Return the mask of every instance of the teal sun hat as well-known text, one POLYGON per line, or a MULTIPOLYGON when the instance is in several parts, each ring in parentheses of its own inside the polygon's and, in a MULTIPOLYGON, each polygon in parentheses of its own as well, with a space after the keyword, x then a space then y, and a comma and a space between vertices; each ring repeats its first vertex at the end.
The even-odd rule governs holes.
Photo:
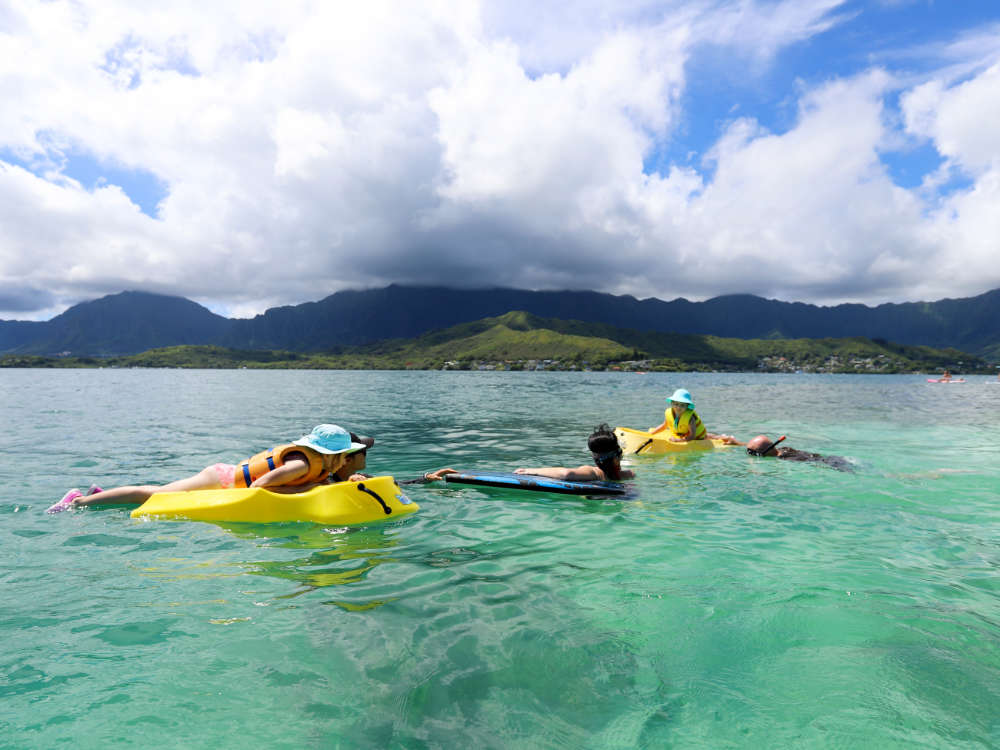
POLYGON ((688 404, 689 408, 694 408, 694 403, 691 394, 685 389, 678 389, 666 400, 669 402, 679 402, 688 404))
POLYGON ((293 444, 309 448, 323 454, 339 454, 363 449, 367 446, 362 443, 352 441, 350 433, 342 427, 332 424, 322 424, 315 427, 312 432, 293 442, 293 444))

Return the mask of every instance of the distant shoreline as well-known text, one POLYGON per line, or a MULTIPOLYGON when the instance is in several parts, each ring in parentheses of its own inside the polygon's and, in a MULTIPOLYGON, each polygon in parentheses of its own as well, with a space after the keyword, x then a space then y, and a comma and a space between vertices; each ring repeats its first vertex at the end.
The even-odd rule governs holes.
MULTIPOLYGON (((906 369, 873 369, 860 365, 830 369, 818 369, 806 367, 758 367, 753 369, 718 367, 700 367, 694 364, 669 367, 660 365, 637 367, 635 362, 611 362, 604 366, 565 366, 561 363, 554 362, 528 367, 495 362, 474 362, 466 366, 399 366, 394 364, 373 362, 368 358, 360 358, 354 362, 315 361, 306 356, 294 361, 277 360, 268 362, 251 361, 241 362, 135 362, 129 361, 142 355, 103 358, 91 357, 49 357, 18 355, 1 355, 0 369, 129 369, 159 370, 172 369, 195 370, 262 370, 285 371, 300 370, 355 371, 472 372, 576 372, 580 373, 609 372, 641 374, 663 373, 788 374, 809 375, 837 374, 939 376, 942 368, 906 369)), ((972 376, 996 378, 997 367, 987 366, 968 370, 950 368, 953 378, 958 379, 972 376)))

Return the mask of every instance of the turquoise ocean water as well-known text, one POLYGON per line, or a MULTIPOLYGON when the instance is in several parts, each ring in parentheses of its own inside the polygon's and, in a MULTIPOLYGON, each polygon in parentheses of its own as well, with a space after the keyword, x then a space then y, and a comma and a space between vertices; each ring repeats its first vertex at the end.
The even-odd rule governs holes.
POLYGON ((259 371, 104 370, 1 370, 0 548, 3 600, 0 629, 0 746, 24 748, 184 747, 534 748, 733 747, 983 748, 1000 746, 1000 389, 979 377, 960 385, 931 385, 921 376, 546 373, 260 372, 259 371), (43 510, 72 486, 170 481, 219 461, 235 461, 329 420, 377 437, 368 470, 405 477, 443 466, 497 470, 588 461, 584 438, 600 421, 644 428, 661 421, 665 394, 688 387, 710 429, 742 435, 787 433, 789 446, 852 458, 856 471, 749 457, 740 449, 635 460, 634 500, 576 498, 438 484, 408 488, 422 510, 406 520, 359 529, 130 520, 126 509, 89 509, 48 517, 43 510))

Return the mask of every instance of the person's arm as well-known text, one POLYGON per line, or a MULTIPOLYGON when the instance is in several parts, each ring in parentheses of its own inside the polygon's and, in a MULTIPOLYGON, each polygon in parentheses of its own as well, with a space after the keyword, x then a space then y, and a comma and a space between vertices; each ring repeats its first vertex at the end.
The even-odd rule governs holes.
POLYGON ((447 474, 458 474, 460 472, 452 468, 444 468, 431 472, 425 473, 423 478, 427 481, 438 481, 443 479, 447 474))
POLYGON ((438 481, 442 479, 449 474, 456 474, 461 472, 451 468, 443 468, 432 472, 427 472, 419 477, 407 479, 396 479, 397 484, 402 485, 425 484, 429 482, 438 481))
POLYGON ((292 459, 261 476, 252 482, 250 488, 267 488, 271 489, 282 486, 301 478, 307 474, 309 470, 308 462, 303 459, 292 459))
POLYGON ((515 470, 514 474, 526 474, 546 477, 554 479, 570 481, 592 481, 605 479, 605 475, 598 467, 591 465, 583 465, 574 469, 562 467, 519 468, 515 470))
POLYGON ((649 434, 655 434, 663 431, 667 426, 667 422, 665 421, 659 425, 655 427, 650 428, 648 431, 649 434))
POLYGON ((445 475, 461 473, 452 468, 443 468, 432 472, 428 472, 423 475, 423 479, 428 482, 433 481, 438 481, 443 479, 445 475))
POLYGON ((735 445, 744 446, 747 444, 739 440, 734 436, 725 434, 719 434, 707 432, 706 437, 712 440, 718 440, 727 445, 735 445))

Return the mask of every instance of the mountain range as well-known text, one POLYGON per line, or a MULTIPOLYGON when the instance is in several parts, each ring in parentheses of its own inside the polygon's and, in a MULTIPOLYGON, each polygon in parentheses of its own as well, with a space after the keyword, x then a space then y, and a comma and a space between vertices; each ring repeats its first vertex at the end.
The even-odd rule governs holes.
POLYGON ((880 305, 846 304, 830 307, 770 300, 750 295, 729 295, 703 301, 644 299, 587 291, 533 291, 497 288, 480 290, 392 285, 381 289, 337 292, 319 301, 274 308, 247 320, 222 317, 188 299, 134 291, 123 292, 73 306, 49 321, 0 321, 0 353, 94 356, 130 354, 173 345, 213 345, 248 350, 327 351, 394 338, 412 338, 434 330, 502 315, 517 309, 541 317, 608 325, 637 331, 700 334, 743 339, 839 338, 859 336, 902 344, 952 348, 1000 360, 1000 288, 972 298, 880 305))
POLYGON ((0 354, 0 367, 63 368, 92 367, 129 368, 263 369, 464 370, 526 370, 729 371, 857 373, 905 373, 956 370, 972 374, 990 373, 991 368, 983 359, 957 350, 876 342, 864 337, 808 339, 736 339, 705 335, 639 331, 602 324, 539 317, 521 310, 429 332, 414 338, 385 339, 369 344, 339 347, 334 351, 304 353, 279 350, 244 350, 212 345, 178 345, 151 349, 137 354, 105 357, 0 354))

